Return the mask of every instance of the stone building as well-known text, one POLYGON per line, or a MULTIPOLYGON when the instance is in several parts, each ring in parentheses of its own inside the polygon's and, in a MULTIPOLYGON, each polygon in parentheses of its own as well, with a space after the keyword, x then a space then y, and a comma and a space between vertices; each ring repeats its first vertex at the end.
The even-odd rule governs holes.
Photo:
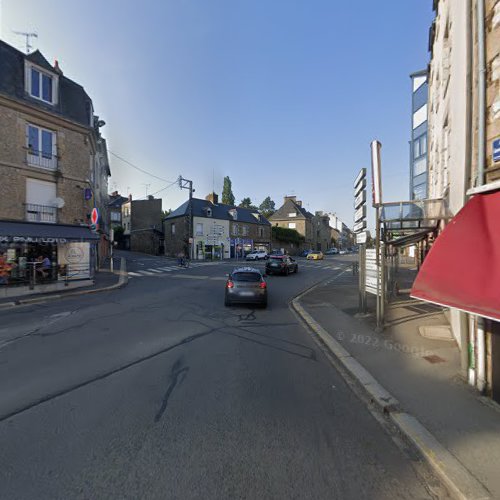
POLYGON ((181 252, 187 254, 190 250, 193 259, 199 259, 242 258, 247 253, 253 250, 263 250, 270 251, 271 239, 271 227, 269 221, 256 210, 222 204, 218 202, 218 197, 215 193, 211 193, 204 199, 193 198, 191 204, 187 201, 175 210, 164 219, 165 249, 167 255, 174 256, 181 252))
POLYGON ((287 228, 296 230, 304 239, 303 248, 308 249, 313 249, 315 241, 314 236, 315 234, 312 214, 302 207, 302 201, 297 200, 296 196, 285 196, 284 198, 283 205, 268 219, 273 226, 287 228))
POLYGON ((124 229, 125 249, 137 252, 159 255, 164 253, 163 244, 162 205, 162 199, 156 199, 150 195, 146 200, 133 200, 130 194, 129 199, 121 205, 122 215, 122 226, 124 229))
POLYGON ((329 215, 324 213, 321 211, 317 211, 313 217, 314 239, 314 249, 324 252, 333 246, 332 241, 332 229, 330 226, 330 220, 329 215))
POLYGON ((450 307, 450 321, 453 334, 461 350, 462 374, 469 382, 500 401, 500 300, 497 307, 491 305, 489 297, 497 297, 494 255, 500 250, 494 247, 499 218, 494 211, 500 209, 500 3, 496 0, 434 0, 433 5, 436 15, 430 30, 429 45, 431 56, 429 71, 428 136, 428 180, 429 198, 444 199, 455 217, 439 234, 423 264, 412 291, 415 297, 450 307), (461 249, 457 244, 447 248, 447 243, 457 231, 460 236, 460 246, 471 250, 475 256, 466 264, 458 259, 461 249))
POLYGON ((106 216, 108 178, 110 174, 105 141, 98 130, 105 124, 94 115, 92 101, 82 86, 65 76, 57 62, 52 66, 38 50, 27 55, 0 40, 0 254, 6 255, 13 271, 7 282, 21 284, 30 278, 30 264, 37 254, 49 256, 53 266, 51 277, 57 281, 61 272, 72 267, 71 278, 90 277, 98 264, 99 257, 103 258, 108 249, 106 234, 109 224, 106 216), (100 212, 99 230, 94 233, 89 230, 91 212, 94 207, 100 212))

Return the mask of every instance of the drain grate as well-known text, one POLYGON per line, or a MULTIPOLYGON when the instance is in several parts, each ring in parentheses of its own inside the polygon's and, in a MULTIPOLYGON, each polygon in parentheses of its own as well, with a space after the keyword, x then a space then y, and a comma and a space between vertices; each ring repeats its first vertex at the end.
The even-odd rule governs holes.
POLYGON ((437 355, 427 355, 429 356, 425 356, 422 358, 433 364, 444 362, 446 361, 446 360, 437 355))

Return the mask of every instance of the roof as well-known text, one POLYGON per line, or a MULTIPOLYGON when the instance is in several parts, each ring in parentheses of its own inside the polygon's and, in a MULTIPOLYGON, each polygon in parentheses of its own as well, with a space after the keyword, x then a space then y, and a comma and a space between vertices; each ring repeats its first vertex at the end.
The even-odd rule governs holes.
POLYGON ((306 210, 296 202, 289 198, 284 202, 284 203, 270 218, 270 220, 289 220, 290 218, 288 214, 294 211, 297 213, 297 218, 302 218, 309 219, 315 216, 306 210))
POLYGON ((121 208, 122 204, 129 200, 128 199, 128 198, 120 195, 116 196, 113 196, 109 195, 110 201, 108 205, 111 208, 121 208))
MULTIPOLYGON (((192 206, 193 216, 232 221, 237 222, 242 222, 266 225, 270 225, 269 221, 255 209, 250 209, 223 204, 214 204, 207 200, 192 198, 192 206), (207 209, 212 209, 212 217, 207 217, 207 209), (236 212, 236 218, 234 218, 229 212, 236 212), (259 220, 255 217, 258 216, 259 220)), ((179 217, 189 215, 189 199, 167 216, 165 220, 173 219, 179 217)))
POLYGON ((0 40, 0 93, 12 98, 23 101, 52 113, 56 114, 90 128, 90 114, 92 110, 92 102, 82 86, 66 77, 58 70, 54 68, 38 50, 30 54, 26 55, 22 52, 0 40), (59 78, 59 98, 57 104, 51 105, 30 97, 25 91, 25 71, 24 67, 25 59, 52 73, 59 78))
POLYGON ((99 234, 92 233, 88 226, 81 226, 57 224, 39 223, 32 223, 20 221, 0 221, 0 236, 16 238, 35 238, 48 239, 53 238, 77 241, 99 240, 99 234))
POLYGON ((427 76, 428 74, 428 73, 427 69, 422 69, 424 70, 420 70, 412 73, 408 76, 411 78, 423 76, 427 76))

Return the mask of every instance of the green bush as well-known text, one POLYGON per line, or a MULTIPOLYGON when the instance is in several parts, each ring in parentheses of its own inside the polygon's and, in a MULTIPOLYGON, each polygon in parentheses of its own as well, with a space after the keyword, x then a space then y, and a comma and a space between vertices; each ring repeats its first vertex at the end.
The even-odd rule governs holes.
POLYGON ((273 240, 290 243, 294 243, 298 245, 306 239, 294 229, 286 228, 276 226, 272 226, 272 236, 273 240))

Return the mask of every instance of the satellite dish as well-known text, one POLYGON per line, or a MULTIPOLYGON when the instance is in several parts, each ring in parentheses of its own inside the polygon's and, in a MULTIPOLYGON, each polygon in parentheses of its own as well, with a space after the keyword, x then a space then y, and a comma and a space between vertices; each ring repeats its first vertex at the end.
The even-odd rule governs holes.
POLYGON ((56 197, 53 201, 54 205, 59 209, 64 207, 65 203, 64 199, 59 197, 56 197))

